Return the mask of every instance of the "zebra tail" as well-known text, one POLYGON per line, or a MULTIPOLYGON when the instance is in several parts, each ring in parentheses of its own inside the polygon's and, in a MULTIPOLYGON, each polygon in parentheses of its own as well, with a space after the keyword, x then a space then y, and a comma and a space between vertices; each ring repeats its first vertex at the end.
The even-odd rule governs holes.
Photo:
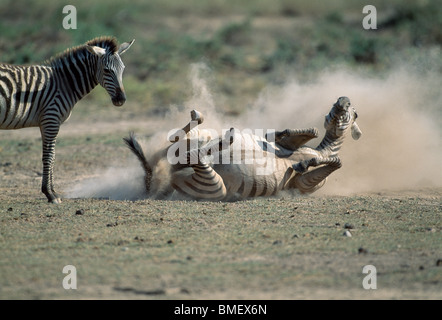
POLYGON ((128 137, 124 137, 123 139, 126 144, 130 150, 134 153, 140 162, 143 169, 144 169, 145 173, 145 182, 146 190, 149 194, 152 177, 152 169, 147 160, 144 154, 144 152, 141 146, 136 139, 134 132, 130 132, 128 137))

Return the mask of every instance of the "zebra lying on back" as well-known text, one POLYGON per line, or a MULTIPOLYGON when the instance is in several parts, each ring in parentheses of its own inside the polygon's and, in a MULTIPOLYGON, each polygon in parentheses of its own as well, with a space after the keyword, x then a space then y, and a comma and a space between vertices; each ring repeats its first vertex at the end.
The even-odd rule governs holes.
POLYGON ((145 172, 145 182, 147 194, 154 198, 164 198, 176 193, 192 199, 216 201, 220 200, 231 201, 260 196, 271 196, 282 190, 297 189, 302 193, 311 193, 322 187, 330 174, 342 166, 338 154, 346 134, 350 130, 354 139, 359 139, 361 132, 356 122, 357 114, 347 97, 340 97, 325 118, 326 135, 316 149, 303 145, 309 140, 318 136, 317 128, 277 131, 264 137, 243 133, 236 133, 234 128, 227 132, 224 138, 211 138, 212 131, 197 129, 197 125, 203 122, 202 115, 194 109, 191 113, 192 122, 171 136, 170 140, 173 144, 152 157, 148 160, 133 134, 123 139, 139 160, 145 172), (170 160, 184 149, 188 150, 185 154, 184 161, 174 164, 170 160), (163 179, 161 175, 165 177, 169 176, 171 180, 163 179), (241 159, 235 159, 239 154, 241 159))
POLYGON ((42 158, 43 166, 42 191, 47 197, 49 202, 60 203, 60 198, 54 190, 53 181, 53 167, 55 159, 55 143, 61 124, 68 119, 75 104, 99 84, 105 88, 115 106, 122 106, 126 100, 126 97, 122 81, 122 75, 124 68, 120 55, 127 51, 135 40, 118 46, 115 38, 107 37, 100 37, 89 41, 83 45, 69 49, 39 65, 31 65, 27 66, 0 64, 0 129, 17 129, 29 127, 40 127, 42 142, 42 158))

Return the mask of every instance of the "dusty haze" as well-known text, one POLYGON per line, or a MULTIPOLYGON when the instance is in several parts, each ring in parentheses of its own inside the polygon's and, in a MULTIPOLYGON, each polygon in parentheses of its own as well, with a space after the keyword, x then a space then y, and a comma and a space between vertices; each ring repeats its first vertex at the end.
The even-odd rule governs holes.
MULTIPOLYGON (((355 193, 389 190, 399 190, 441 186, 442 182, 441 114, 442 109, 441 78, 439 73, 430 71, 422 72, 415 66, 401 65, 382 77, 371 77, 341 68, 325 71, 314 81, 307 83, 299 81, 295 75, 288 78, 283 86, 265 88, 257 98, 252 107, 239 117, 227 118, 217 111, 217 103, 212 93, 217 88, 210 88, 211 70, 203 64, 195 64, 190 67, 189 78, 192 85, 191 99, 184 102, 184 111, 171 105, 169 114, 162 124, 163 128, 182 128, 189 120, 189 111, 194 108, 204 113, 205 119, 202 127, 220 130, 232 127, 240 129, 277 129, 318 127, 321 137, 310 142, 310 147, 319 144, 324 134, 323 119, 339 96, 348 96, 359 115, 357 122, 363 134, 357 142, 349 135, 344 143, 340 153, 343 167, 331 175, 324 186, 316 194, 348 195, 355 193)), ((112 199, 134 199, 142 197, 142 170, 135 160, 127 164, 127 168, 112 170, 103 169, 98 177, 79 182, 73 189, 68 191, 70 197, 108 197, 112 199)), ((155 139, 143 142, 150 150, 159 148, 157 141, 166 139, 166 131, 155 134, 155 139)), ((142 135, 147 133, 137 132, 142 135)))

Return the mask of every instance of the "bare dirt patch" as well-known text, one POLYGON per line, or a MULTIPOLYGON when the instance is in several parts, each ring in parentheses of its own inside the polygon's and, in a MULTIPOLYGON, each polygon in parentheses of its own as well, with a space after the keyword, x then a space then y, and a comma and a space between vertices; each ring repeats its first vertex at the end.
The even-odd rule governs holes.
MULTIPOLYGON (((69 122, 62 126, 56 149, 55 184, 65 197, 62 205, 49 205, 40 190, 41 176, 41 142, 38 129, 1 132, 0 185, 0 297, 16 299, 342 299, 441 299, 442 283, 441 199, 440 172, 435 169, 441 154, 435 147, 438 117, 431 119, 415 100, 402 99, 400 111, 387 91, 372 83, 373 88, 391 99, 378 99, 375 108, 368 98, 369 92, 350 84, 359 78, 325 77, 311 88, 295 82, 278 89, 268 88, 249 111, 239 117, 227 118, 219 113, 206 81, 195 72, 192 79, 194 94, 181 108, 172 106, 165 119, 141 113, 135 119, 131 114, 142 107, 128 104, 130 112, 120 109, 106 109, 101 121, 82 113, 84 105, 78 106, 69 122), (316 93, 326 87, 329 97, 336 83, 343 87, 350 87, 360 115, 359 124, 365 135, 359 142, 345 142, 342 152, 343 167, 327 182, 322 190, 308 197, 283 193, 274 198, 256 199, 234 203, 215 203, 184 201, 153 201, 142 197, 142 170, 125 147, 122 138, 133 130, 147 142, 152 137, 165 137, 169 130, 181 127, 189 121, 189 109, 196 107, 207 114, 206 127, 219 129, 231 124, 241 128, 293 128, 309 126, 319 126, 330 106, 316 93), (63 265, 75 265, 78 271, 78 289, 74 291, 62 289, 63 265), (364 265, 374 265, 377 270, 377 290, 365 290, 362 286, 364 265), (81 197, 72 195, 73 188, 84 192, 81 197), (274 118, 274 106, 279 106, 280 116, 274 118), (127 201, 135 193, 137 201, 127 201), (419 144, 408 145, 412 141, 425 141, 419 144), (313 106, 305 113, 304 106, 313 106), (165 133, 156 136, 157 130, 165 133)), ((411 79, 403 86, 402 80, 393 83, 403 89, 417 80, 411 79)), ((438 95, 429 102, 435 105, 438 95)))

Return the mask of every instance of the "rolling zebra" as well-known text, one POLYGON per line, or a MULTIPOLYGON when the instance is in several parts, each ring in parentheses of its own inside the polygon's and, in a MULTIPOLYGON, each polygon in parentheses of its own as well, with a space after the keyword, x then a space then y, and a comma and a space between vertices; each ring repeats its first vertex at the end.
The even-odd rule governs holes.
POLYGON ((42 191, 47 197, 49 202, 60 203, 60 198, 54 190, 53 181, 53 169, 55 158, 55 147, 56 139, 61 124, 68 119, 75 104, 99 84, 105 88, 115 106, 121 106, 127 101, 122 81, 122 75, 124 68, 120 55, 127 51, 134 42, 124 43, 119 46, 115 38, 107 37, 100 37, 89 41, 86 44, 69 49, 39 65, 32 65, 26 66, 18 65, 0 64, 0 129, 17 129, 29 127, 40 127, 42 142, 42 158, 43 166, 42 191))
POLYGON ((170 139, 172 146, 160 151, 149 160, 145 155, 140 145, 133 134, 124 139, 129 148, 138 158, 144 169, 147 194, 151 197, 162 198, 177 193, 191 199, 217 201, 231 201, 261 196, 272 196, 283 190, 296 189, 303 193, 311 193, 322 187, 330 174, 342 166, 338 154, 347 132, 351 131, 353 138, 357 140, 362 134, 356 122, 357 114, 347 97, 340 97, 325 118, 326 134, 318 147, 313 148, 303 145, 308 141, 319 136, 317 128, 301 129, 290 129, 269 133, 264 137, 246 133, 238 133, 233 128, 226 132, 223 138, 212 138, 209 131, 196 128, 203 120, 202 115, 193 109, 191 116, 192 121, 170 139), (185 160, 179 163, 166 165, 165 159, 172 154, 176 154, 182 145, 188 150, 185 154, 185 160), (196 138, 198 147, 189 147, 196 138), (160 174, 171 179, 161 179, 160 174))

